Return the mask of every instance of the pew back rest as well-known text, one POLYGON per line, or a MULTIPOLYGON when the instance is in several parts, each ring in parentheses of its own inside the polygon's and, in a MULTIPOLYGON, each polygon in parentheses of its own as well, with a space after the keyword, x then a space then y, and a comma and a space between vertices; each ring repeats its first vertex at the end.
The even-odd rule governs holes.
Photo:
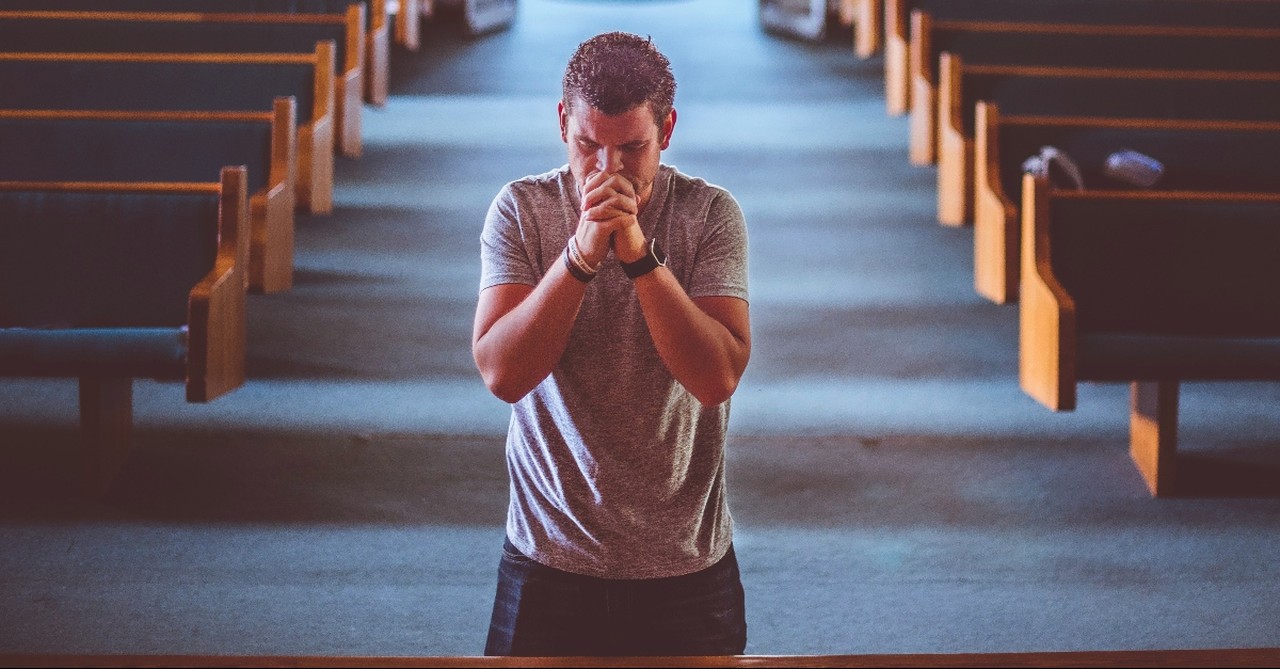
POLYGON ((1048 222, 1049 256, 1053 273, 1075 303, 1077 327, 1081 337, 1091 333, 1210 337, 1280 337, 1280 197, 1269 201, 1225 200, 1219 195, 1131 199, 1069 194, 1054 198, 1048 222))
MULTIPOLYGON (((271 110, 274 97, 291 96, 296 99, 297 121, 300 126, 312 122, 317 112, 317 55, 244 55, 233 58, 164 56, 149 59, 123 53, 101 54, 0 54, 0 109, 120 110, 141 111, 162 110, 217 112, 222 111, 271 110)), ((330 102, 322 101, 321 109, 331 109, 330 102)))
POLYGON ((974 133, 974 109, 978 101, 996 103, 1003 114, 1106 117, 1242 120, 1278 120, 1280 107, 1280 63, 1276 63, 1278 71, 1273 73, 1225 73, 1216 77, 1197 76, 1193 71, 1095 69, 1087 74, 1075 68, 1014 68, 996 67, 985 71, 980 67, 968 68, 961 64, 961 114, 963 130, 971 138, 974 133))
POLYGON ((147 193, 144 198, 130 193, 103 192, 13 191, 0 189, 0 328, 60 328, 177 327, 188 323, 188 293, 213 269, 219 242, 219 195, 216 189, 195 193, 147 193))
POLYGON ((355 6, 356 13, 339 23, 331 21, 329 15, 268 14, 258 15, 235 15, 172 13, 118 13, 0 12, 0 50, 11 52, 73 52, 258 53, 312 53, 318 41, 332 41, 335 46, 335 72, 344 72, 359 68, 363 62, 363 50, 357 47, 363 42, 363 27, 349 25, 358 21, 363 7, 355 6))
POLYGON ((359 3, 366 4, 370 0, 0 0, 0 11, 19 11, 30 10, 86 12, 95 11, 140 12, 173 12, 177 11, 211 13, 344 13, 349 5, 359 3))
POLYGON ((1100 67, 1146 69, 1220 71, 1274 71, 1280 61, 1280 28, 1207 28, 1064 25, 1046 25, 1034 28, 1026 24, 1008 23, 981 24, 974 22, 930 29, 919 48, 924 54, 919 65, 928 81, 938 82, 938 54, 945 52, 957 54, 970 64, 1012 64, 1061 67, 1100 67))
POLYGON ((1280 124, 1264 124, 1234 128, 1227 126, 1212 128, 1208 124, 1166 128, 1150 127, 1154 123, 1109 124, 1101 120, 1071 125, 1036 124, 1037 117, 1020 117, 1028 122, 1001 123, 998 130, 998 161, 1003 192, 1016 203, 1022 182, 1022 162, 1044 146, 1053 146, 1065 152, 1080 167, 1087 188, 1116 190, 1131 187, 1106 177, 1102 171, 1108 156, 1114 152, 1127 149, 1151 156, 1162 163, 1164 172, 1156 187, 1162 190, 1211 190, 1243 192, 1280 192, 1280 124))
POLYGON ((12 118, 0 113, 0 181, 183 182, 212 182, 217 180, 223 166, 244 165, 247 169, 249 193, 256 193, 268 187, 272 160, 272 128, 270 116, 259 120, 157 120, 145 118, 12 118))
POLYGON ((906 13, 916 9, 927 12, 936 20, 979 20, 1073 24, 1082 23, 1104 25, 1232 26, 1280 26, 1280 4, 1250 0, 1121 0, 984 0, 966 0, 959 2, 948 0, 896 0, 902 3, 906 13))

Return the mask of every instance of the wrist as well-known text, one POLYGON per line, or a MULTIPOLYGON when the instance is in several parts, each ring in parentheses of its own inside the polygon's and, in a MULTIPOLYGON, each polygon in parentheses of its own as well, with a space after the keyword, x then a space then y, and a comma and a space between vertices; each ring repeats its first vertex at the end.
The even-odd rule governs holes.
POLYGON ((650 252, 650 240, 646 239, 642 233, 631 235, 624 235, 620 234, 613 245, 614 254, 620 263, 629 264, 643 260, 650 252))
POLYGON ((598 272, 599 264, 589 264, 582 255, 576 242, 576 237, 570 237, 563 254, 564 264, 571 275, 580 282, 586 283, 592 280, 598 272))
POLYGON ((594 248, 592 244, 584 242, 579 236, 577 231, 569 240, 574 246, 582 261, 591 269, 598 271, 609 251, 609 247, 606 245, 603 250, 594 248))

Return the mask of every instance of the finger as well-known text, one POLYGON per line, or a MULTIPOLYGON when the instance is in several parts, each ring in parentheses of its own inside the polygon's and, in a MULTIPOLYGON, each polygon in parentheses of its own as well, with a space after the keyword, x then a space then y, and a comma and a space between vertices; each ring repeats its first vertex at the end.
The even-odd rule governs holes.
POLYGON ((611 191, 604 193, 595 190, 592 195, 583 204, 583 212, 594 211, 614 210, 621 214, 627 214, 634 215, 638 214, 638 202, 633 198, 611 191))

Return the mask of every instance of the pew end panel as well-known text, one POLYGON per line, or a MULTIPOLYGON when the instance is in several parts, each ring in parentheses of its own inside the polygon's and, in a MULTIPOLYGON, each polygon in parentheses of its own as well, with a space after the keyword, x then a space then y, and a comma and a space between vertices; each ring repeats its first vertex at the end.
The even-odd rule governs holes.
POLYGON ((292 287, 293 279, 294 238, 298 161, 299 149, 296 104, 292 97, 276 99, 273 108, 273 125, 269 190, 264 193, 254 193, 250 200, 251 220, 262 224, 251 226, 252 232, 249 242, 249 261, 246 266, 250 289, 255 292, 272 293, 287 290, 292 287))
POLYGON ((928 60, 928 54, 932 52, 932 37, 933 23, 930 15, 915 9, 911 14, 911 26, 908 63, 909 113, 909 155, 911 164, 921 166, 934 165, 937 159, 937 92, 934 80, 934 71, 928 60))
POLYGON ((389 91, 391 28, 387 22, 386 1, 370 0, 370 10, 368 14, 369 25, 365 33, 365 62, 367 66, 365 98, 368 103, 381 107, 385 105, 389 91))
POLYGON ((395 16, 394 25, 395 41, 409 51, 418 51, 420 47, 420 31, 421 21, 427 14, 427 9, 420 4, 420 0, 399 0, 395 16))
POLYGON ((335 107, 337 147, 345 157, 358 158, 362 151, 361 134, 366 72, 363 28, 365 12, 363 4, 356 3, 348 6, 346 17, 345 43, 343 48, 344 58, 336 83, 338 88, 335 94, 335 107))
POLYGON ((298 160, 299 170, 296 203, 299 208, 313 214, 328 214, 332 212, 336 144, 335 140, 336 90, 335 59, 336 45, 329 39, 317 43, 315 71, 314 108, 311 122, 300 126, 298 130, 298 160))
POLYGON ((974 273, 975 289, 978 294, 997 304, 1006 304, 1018 300, 1020 229, 1018 210, 1004 190, 1000 177, 998 128, 1000 116, 997 104, 978 101, 975 110, 975 129, 973 175, 974 273))
POLYGON ((247 346, 246 309, 246 296, 240 276, 244 269, 236 265, 238 248, 244 244, 249 232, 249 209, 246 193, 247 178, 243 169, 230 167, 223 169, 219 199, 218 251, 213 269, 192 289, 188 302, 189 346, 186 383, 186 394, 188 402, 209 402, 244 384, 247 346))
POLYGON ((1023 265, 1019 319, 1019 381, 1024 392, 1053 411, 1072 411, 1076 405, 1076 349, 1075 332, 1076 309, 1074 301, 1053 273, 1048 225, 1048 187, 1029 174, 1023 177, 1022 234, 1021 261, 1023 265))
MULTIPOLYGON (((886 112, 892 116, 903 116, 911 108, 909 33, 911 18, 905 12, 905 3, 901 0, 884 0, 884 73, 886 104, 886 112)), ((882 0, 869 0, 869 4, 875 4, 882 0)))
POLYGON ((971 167, 973 159, 974 142, 964 131, 961 89, 961 64, 958 56, 944 52, 939 55, 939 87, 937 116, 939 120, 937 154, 937 198, 939 223, 951 227, 959 227, 973 219, 973 175, 971 167))
POLYGON ((855 54, 863 59, 870 59, 882 50, 884 42, 884 18, 881 4, 882 0, 856 0, 853 13, 855 46, 855 54))

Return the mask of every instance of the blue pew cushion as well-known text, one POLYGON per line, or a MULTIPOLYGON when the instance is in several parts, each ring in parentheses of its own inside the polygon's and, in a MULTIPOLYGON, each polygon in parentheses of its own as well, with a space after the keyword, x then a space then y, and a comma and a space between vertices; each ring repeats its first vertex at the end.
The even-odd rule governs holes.
POLYGON ((0 329, 0 375, 52 377, 112 376, 164 379, 184 379, 188 346, 187 328, 173 328, 123 328, 41 329, 13 328, 0 329))

